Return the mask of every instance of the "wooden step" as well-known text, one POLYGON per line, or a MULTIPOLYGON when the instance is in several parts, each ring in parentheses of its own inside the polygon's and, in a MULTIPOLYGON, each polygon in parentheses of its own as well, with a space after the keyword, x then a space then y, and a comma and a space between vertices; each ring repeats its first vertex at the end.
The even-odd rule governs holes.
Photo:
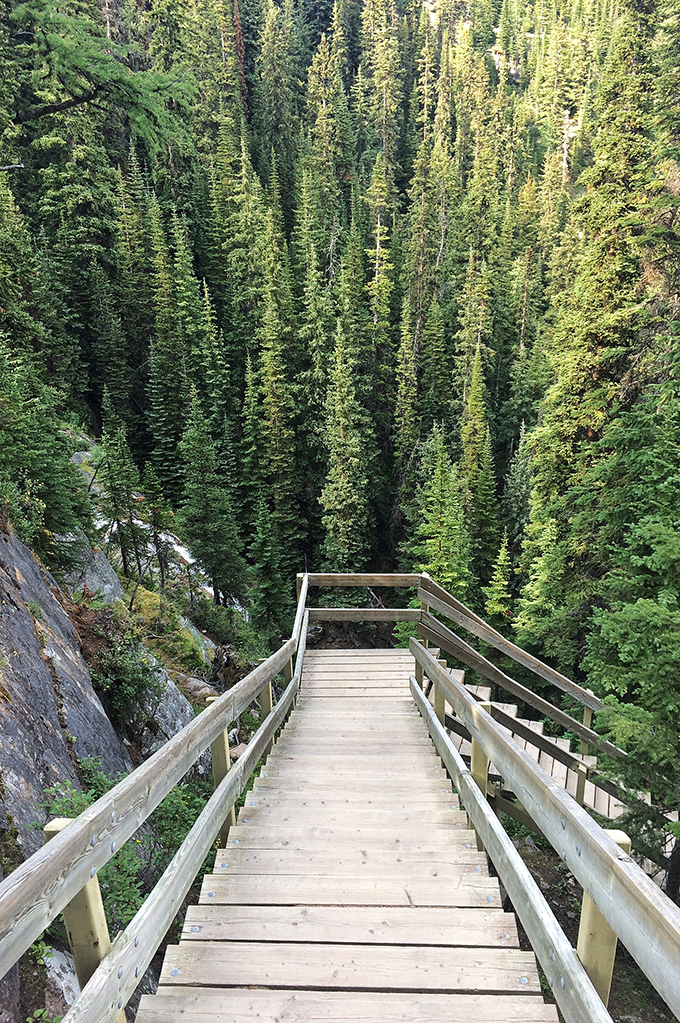
POLYGON ((411 906, 500 907, 500 895, 497 880, 463 864, 456 879, 448 877, 445 883, 437 879, 412 877, 405 873, 377 878, 354 877, 349 883, 346 876, 313 874, 305 878, 297 878, 293 885, 288 875, 206 875, 202 884, 201 901, 210 904, 318 905, 411 906))
POLYGON ((181 940, 232 941, 282 941, 330 943, 491 947, 516 948, 519 943, 514 915, 499 910, 444 908, 421 908, 415 914, 411 907, 382 907, 378 915, 373 907, 323 906, 296 907, 228 906, 201 905, 188 907, 181 940))
POLYGON ((514 949, 485 949, 483 961, 477 949, 438 947, 435 955, 424 957, 416 955, 414 946, 391 946, 278 943, 234 943, 227 949, 223 942, 190 942, 168 947, 161 977, 161 984, 240 986, 300 987, 348 990, 380 990, 470 992, 510 992, 525 996, 540 993, 540 986, 533 954, 514 949))
POLYGON ((171 993, 162 990, 155 996, 143 995, 136 1023, 172 1023, 176 1019, 186 1023, 251 1023, 255 1019, 262 1023, 394 1023, 523 1023, 558 1023, 555 1006, 544 1004, 542 998, 524 995, 446 994, 371 992, 279 990, 224 988, 174 986, 171 993))

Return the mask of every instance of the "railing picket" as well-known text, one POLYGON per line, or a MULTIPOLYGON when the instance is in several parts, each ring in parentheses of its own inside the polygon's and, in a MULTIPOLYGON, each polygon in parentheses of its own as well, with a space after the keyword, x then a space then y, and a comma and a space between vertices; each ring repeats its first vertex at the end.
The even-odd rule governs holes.
MULTIPOLYGON (((231 768, 231 758, 229 744, 229 733, 227 727, 217 737, 211 745, 211 752, 214 787, 216 790, 231 768)), ((236 822, 235 806, 233 804, 227 813, 220 832, 220 842, 223 849, 226 845, 230 827, 235 826, 236 822)), ((209 706, 214 703, 217 697, 208 697, 205 704, 209 706)))

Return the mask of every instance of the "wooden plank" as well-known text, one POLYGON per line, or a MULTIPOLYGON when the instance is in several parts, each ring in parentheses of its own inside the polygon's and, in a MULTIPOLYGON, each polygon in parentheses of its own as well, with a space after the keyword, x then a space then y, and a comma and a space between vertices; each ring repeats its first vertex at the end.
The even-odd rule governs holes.
MULTIPOLYGON (((342 690, 344 698, 348 699, 357 698, 355 699, 377 698, 410 700, 407 688, 391 689, 367 686, 366 688, 356 688, 342 690)), ((301 698, 312 700, 322 698, 337 697, 339 691, 333 688, 315 689, 311 690, 307 687, 301 692, 301 698)))
MULTIPOLYGON (((357 777, 354 772, 345 779, 330 771, 324 775, 314 775, 310 777, 306 772, 287 772, 276 776, 268 775, 256 778, 253 787, 253 792, 264 792, 270 795, 279 792, 302 792, 309 791, 310 795, 321 792, 343 792, 349 779, 356 785, 357 777)), ((401 794, 406 794, 413 781, 409 770, 409 779, 385 777, 368 774, 360 781, 360 789, 368 795, 384 793, 389 800, 401 794)), ((441 772, 438 777, 432 776, 428 770, 420 775, 416 796, 447 793, 450 802, 454 794, 450 780, 441 772)))
POLYGON ((392 735, 422 737, 430 741, 421 723, 411 717, 400 720, 393 719, 387 724, 381 720, 361 720, 348 723, 339 718, 315 719, 310 717, 304 721, 297 719, 293 722, 289 722, 282 735, 280 741, 286 741, 290 738, 301 738, 312 741, 320 737, 337 736, 341 735, 349 737, 357 735, 363 738, 369 736, 379 740, 389 739, 392 735))
POLYGON ((309 608, 310 621, 341 621, 362 622, 366 621, 411 622, 420 622, 421 609, 401 608, 349 608, 309 608))
POLYGON ((408 679, 413 672, 406 669, 400 672, 393 671, 389 672, 375 672, 371 670, 355 669, 351 673, 343 672, 332 672, 328 670, 321 670, 309 671, 303 675, 303 686, 313 685, 324 687, 328 687, 332 684, 340 687, 369 685, 376 688, 382 685, 408 685, 408 679))
POLYGON ((136 1023, 169 1023, 176 1018, 185 1023, 251 1023, 255 1019, 263 1023, 391 1023, 519 1023, 558 1023, 555 1006, 544 1004, 542 998, 535 996, 448 994, 388 993, 284 990, 189 988, 179 985, 169 993, 164 988, 155 996, 143 995, 136 1023))
POLYGON ((387 676, 412 672, 415 663, 412 657, 397 660, 381 658, 374 661, 369 661, 362 659, 356 659, 340 661, 334 660, 312 662, 305 660, 302 677, 319 673, 346 676, 352 675, 358 671, 387 676))
POLYGON ((418 906, 449 906, 487 908, 501 905, 497 880, 462 867, 458 879, 448 878, 445 885, 439 879, 415 878, 409 876, 382 878, 355 878, 350 881, 345 876, 319 875, 298 879, 292 885, 289 876, 267 875, 237 875, 233 876, 205 875, 201 892, 201 901, 210 904, 313 905, 418 906))
POLYGON ((537 658, 518 647, 484 622, 464 605, 430 580, 424 580, 418 592, 418 599, 427 601, 430 606, 490 645, 501 651, 512 659, 533 671, 537 675, 570 695, 586 706, 594 710, 601 710, 604 705, 600 699, 537 658))
POLYGON ((396 745, 420 748, 427 750, 431 749, 431 743, 428 737, 424 736, 414 729, 402 730, 395 729, 387 734, 382 728, 379 732, 344 731, 327 729, 323 730, 285 733, 278 742, 282 750, 288 751, 305 749, 311 752, 320 747, 326 750, 338 747, 351 751, 369 744, 394 749, 396 745))
POLYGON ((389 800, 379 793, 366 795, 360 791, 339 794, 331 790, 327 792, 291 793, 288 797, 283 793, 248 793, 243 809, 260 811, 293 812, 297 809, 301 813, 313 814, 324 811, 338 810, 367 813, 374 812, 393 815, 398 813, 411 814, 420 810, 429 814, 442 810, 450 809, 452 805, 452 795, 428 795, 421 799, 419 793, 396 795, 389 800))
POLYGON ((162 985, 261 985, 271 987, 308 987, 338 989, 505 992, 528 996, 541 992, 533 954, 514 949, 478 949, 438 947, 436 955, 422 956, 413 947, 364 945, 233 943, 226 948, 223 942, 188 942, 178 946, 168 946, 161 977, 162 985))
POLYGON ((519 944, 514 914, 499 910, 422 907, 415 912, 412 907, 383 907, 378 915, 373 907, 219 906, 202 905, 188 907, 181 940, 197 941, 284 941, 310 943, 489 947, 512 948, 519 944))
POLYGON ((419 585, 421 576, 417 574, 384 574, 320 573, 309 573, 309 585, 331 587, 343 586, 352 587, 411 587, 419 585))
POLYGON ((305 653, 305 661, 312 663, 322 660, 336 663, 344 660, 373 660, 388 661, 393 658, 412 658, 409 648, 405 647, 387 648, 383 647, 357 648, 310 649, 305 653))
POLYGON ((252 701, 266 683, 279 672, 295 651, 296 641, 291 638, 274 654, 194 719, 145 762, 86 810, 47 845, 14 870, 0 885, 0 963, 9 968, 83 887, 86 883, 134 833, 190 768, 197 758, 252 701))
POLYGON ((579 882, 589 893, 607 921, 675 1014, 680 1016, 680 986, 676 983, 680 972, 680 908, 671 901, 630 857, 625 855, 581 807, 523 751, 505 737, 497 723, 488 715, 476 712, 474 701, 463 687, 455 686, 428 652, 412 640, 415 654, 429 675, 433 675, 470 731, 480 743, 555 849, 559 851, 579 882))
POLYGON ((304 678, 302 684, 304 691, 333 688, 341 692, 348 689, 363 688, 367 687, 377 689, 384 688, 388 689, 393 688, 407 689, 409 676, 406 672, 400 677, 395 675, 383 676, 374 675, 358 672, 350 676, 316 675, 309 675, 304 678))
POLYGON ((427 859, 406 858, 401 854, 344 846, 331 850, 319 848, 300 849, 297 845, 281 850, 254 850, 244 846, 232 847, 216 857, 213 874, 273 874, 303 876, 316 874, 367 877, 403 875, 406 870, 412 877, 438 877, 445 880, 450 875, 457 876, 463 864, 469 870, 487 871, 486 857, 469 843, 471 848, 458 847, 444 855, 441 851, 427 859))
POLYGON ((386 851, 393 850, 401 852, 405 855, 416 855, 419 850, 439 849, 443 852, 450 850, 455 842, 474 843, 474 834, 462 824, 453 828, 448 825, 437 825, 429 828, 425 837, 421 828, 406 827, 397 829, 363 825, 359 826, 351 824, 346 814, 341 825, 298 824, 279 826, 275 823, 269 826, 237 825, 229 831, 228 847, 243 845, 250 849, 263 848, 286 848, 295 844, 309 848, 314 847, 323 849, 355 843, 361 848, 378 847, 386 851))
MULTIPOLYGON (((406 810, 396 809, 392 810, 381 807, 353 809, 349 815, 352 823, 358 826, 391 827, 426 826, 438 824, 450 827, 466 822, 466 817, 463 811, 433 806, 406 810)), ((313 821, 316 825, 329 827, 338 826, 348 815, 344 808, 310 807, 293 808, 269 808, 263 807, 241 808, 236 822, 243 824, 249 823, 258 826, 273 823, 282 825, 313 821)))
MULTIPOLYGON (((379 773, 374 770, 372 765, 363 762, 355 765, 351 777, 361 784, 375 780, 375 784, 392 785, 401 788, 408 784, 444 781, 448 787, 448 778, 445 772, 429 759, 425 764, 417 762, 409 765, 406 772, 402 767, 396 776, 388 769, 379 773)), ((305 764, 300 765, 297 759, 274 758, 271 754, 263 768, 262 778, 275 778, 290 779, 292 784, 302 783, 310 779, 321 782, 334 781, 338 778, 338 764, 332 760, 327 763, 317 757, 313 758, 314 776, 310 776, 305 764)))

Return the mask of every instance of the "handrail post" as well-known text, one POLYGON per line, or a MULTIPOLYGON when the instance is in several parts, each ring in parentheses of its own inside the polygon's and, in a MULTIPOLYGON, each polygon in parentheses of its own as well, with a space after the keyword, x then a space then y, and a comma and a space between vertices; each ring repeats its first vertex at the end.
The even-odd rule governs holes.
MULTIPOLYGON (((216 789, 230 769, 231 760, 228 729, 224 729, 216 738, 211 745, 212 765, 214 786, 216 789)), ((227 815, 220 831, 220 847, 225 849, 230 828, 236 824, 236 812, 233 804, 227 815)), ((206 706, 212 705, 218 697, 211 696, 206 698, 206 706)))
MULTIPOLYGON (((264 722, 272 711, 273 707, 273 698, 271 680, 264 685, 259 697, 262 721, 264 722)), ((292 660, 284 666, 284 675, 287 686, 292 679, 292 660), (290 677, 287 669, 291 669, 290 677)), ((266 757, 271 751, 274 742, 270 740, 265 749, 264 756, 266 757)))
MULTIPOLYGON (((74 962, 77 978, 82 990, 95 972, 99 964, 109 952, 111 944, 98 878, 96 873, 63 909, 62 913, 74 962)), ((56 818, 46 824, 43 830, 47 842, 71 823, 73 818, 56 818)), ((126 1023, 125 1011, 123 1008, 117 1019, 117 1023, 126 1023)))
POLYGON ((584 806, 585 796, 585 786, 588 775, 588 771, 587 766, 583 763, 578 765, 577 771, 575 800, 580 806, 584 806))
MULTIPOLYGON (((584 726, 590 729, 592 726, 593 712, 591 708, 587 706, 584 706, 583 717, 583 722, 584 726)), ((583 756, 587 755, 589 751, 589 744, 584 738, 581 741, 580 751, 583 756)), ((591 694, 592 690, 586 690, 591 694)))
MULTIPOLYGON (((588 894, 584 890, 577 945, 577 954, 604 1005, 608 1004, 618 937, 588 894)), ((621 849, 624 853, 630 854, 631 840, 623 831, 606 829, 606 833, 621 849)))
MULTIPOLYGON (((489 759, 478 741, 473 737, 471 743, 471 764, 470 769, 472 777, 486 800, 488 792, 488 781, 489 759)), ((480 701, 476 706, 476 708, 490 714, 491 712, 491 703, 487 701, 480 701)), ((478 852, 484 849, 483 843, 478 833, 476 831, 476 841, 478 852)))

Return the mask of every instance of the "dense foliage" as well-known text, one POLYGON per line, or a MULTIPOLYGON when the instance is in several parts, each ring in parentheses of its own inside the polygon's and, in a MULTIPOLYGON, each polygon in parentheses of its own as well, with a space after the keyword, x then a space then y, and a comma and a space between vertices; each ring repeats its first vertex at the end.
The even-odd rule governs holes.
POLYGON ((0 499, 4 515, 33 539, 71 531, 82 513, 61 424, 68 413, 104 437, 108 507, 129 575, 140 575, 149 545, 163 572, 163 531, 170 516, 212 579, 216 602, 250 598, 254 620, 273 635, 286 624, 294 570, 422 567, 529 647, 609 699, 608 728, 640 753, 640 778, 653 767, 678 775, 677 709, 680 704, 679 376, 680 17, 673 0, 462 0, 347 0, 312 4, 302 0, 156 0, 146 5, 86 0, 0 2, 0 165, 0 269, 0 499), (145 533, 138 533, 142 473, 146 490, 145 533))

